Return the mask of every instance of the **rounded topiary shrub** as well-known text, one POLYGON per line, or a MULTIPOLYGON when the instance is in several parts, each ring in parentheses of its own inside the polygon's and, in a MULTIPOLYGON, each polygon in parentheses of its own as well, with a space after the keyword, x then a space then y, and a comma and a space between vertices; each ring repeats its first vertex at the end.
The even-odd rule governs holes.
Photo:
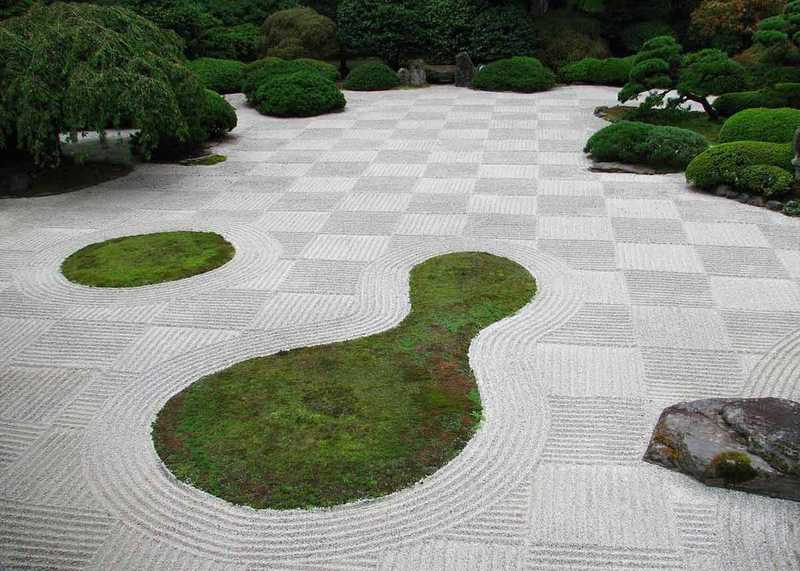
POLYGON ((191 46, 193 53, 204 57, 230 59, 247 62, 257 59, 261 41, 261 30, 259 26, 251 23, 245 23, 229 27, 219 26, 204 31, 191 46))
POLYGON ((235 128, 237 124, 237 117, 235 109, 218 93, 207 88, 205 91, 208 107, 205 122, 210 138, 219 138, 235 128))
POLYGON ((622 86, 628 81, 632 67, 633 57, 626 58, 610 58, 604 59, 586 58, 574 63, 562 67, 559 74, 565 83, 577 83, 622 86))
POLYGON ((197 76, 205 87, 221 94, 234 93, 240 92, 244 74, 245 64, 236 60, 209 58, 200 58, 190 62, 189 67, 193 73, 197 76))
POLYGON ((339 73, 335 66, 322 61, 304 58, 300 58, 293 60, 284 60, 280 58, 268 57, 257 60, 245 66, 242 90, 250 100, 256 88, 267 80, 280 76, 293 74, 302 71, 306 71, 317 74, 333 83, 339 79, 339 73))
POLYGON ((386 65, 382 63, 367 63, 359 66, 352 70, 348 76, 344 84, 344 89, 363 91, 369 91, 386 90, 391 89, 400 85, 400 81, 396 73, 386 65))
POLYGON ((623 44, 628 51, 634 53, 638 52, 647 41, 656 37, 665 36, 676 36, 675 32, 670 25, 662 21, 643 21, 631 25, 623 30, 621 37, 623 44))
POLYGON ((261 113, 283 117, 301 117, 312 116, 343 109, 346 104, 345 97, 333 82, 312 71, 306 70, 286 75, 282 75, 266 80, 255 89, 251 102, 261 113))
POLYGON ((313 9, 308 7, 299 7, 278 11, 271 15, 265 20, 262 28, 263 34, 263 55, 291 59, 306 57, 310 58, 327 59, 335 57, 339 50, 336 34, 336 24, 329 18, 319 14, 313 9))
POLYGON ((644 123, 623 121, 609 126, 595 133, 589 140, 584 150, 596 160, 648 165, 661 170, 682 170, 698 155, 708 148, 708 142, 700 135, 692 131, 678 128, 652 125, 644 123))
POLYGON ((510 91, 528 93, 550 90, 555 84, 555 74, 535 58, 527 57, 514 57, 494 62, 483 67, 473 77, 472 86, 477 89, 492 91, 510 91))
POLYGON ((742 169, 737 176, 737 188, 746 193, 760 195, 766 198, 782 195, 789 191, 794 182, 793 174, 780 167, 768 165, 755 165, 742 169))
POLYGON ((721 95, 714 101, 713 106, 721 117, 730 117, 743 110, 754 108, 777 108, 784 107, 788 104, 786 98, 771 90, 760 90, 758 91, 748 91, 729 93, 721 95))
POLYGON ((701 188, 711 189, 723 184, 736 186, 739 174, 746 167, 757 165, 767 165, 776 166, 789 171, 793 170, 791 162, 794 157, 793 144, 750 141, 738 141, 718 145, 707 150, 691 161, 686 170, 686 177, 689 182, 701 188))
POLYGON ((769 109, 765 108, 755 108, 742 111, 727 119, 720 132, 719 141, 723 143, 737 141, 760 141, 778 143, 793 142, 795 132, 800 125, 800 110, 788 108, 769 109))

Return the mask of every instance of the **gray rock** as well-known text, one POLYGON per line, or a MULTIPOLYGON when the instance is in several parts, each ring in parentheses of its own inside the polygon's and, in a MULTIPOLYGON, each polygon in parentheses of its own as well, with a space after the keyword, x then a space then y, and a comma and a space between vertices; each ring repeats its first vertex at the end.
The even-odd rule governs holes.
POLYGON ((456 56, 455 85, 461 87, 471 87, 472 81, 475 71, 475 67, 468 53, 464 52, 460 52, 456 56))
POLYGON ((440 84, 438 85, 455 84, 456 65, 426 65, 425 68, 427 82, 431 84, 440 84))
POLYGON ((402 85, 410 85, 410 74, 408 69, 403 67, 397 71, 397 75, 402 85))
POLYGON ((783 209, 784 205, 783 203, 779 201, 771 200, 766 203, 766 207, 770 210, 775 211, 780 211, 783 209))
POLYGON ((6 168, 0 168, 0 195, 20 195, 28 192, 32 183, 32 178, 26 171, 11 167, 6 168))
POLYGON ((751 198, 749 194, 745 193, 740 193, 736 198, 736 200, 742 203, 748 203, 750 199, 751 198))
POLYGON ((732 189, 727 192, 726 197, 732 199, 736 199, 739 197, 739 193, 736 191, 732 189))
POLYGON ((688 475, 710 486, 724 487, 764 495, 800 501, 800 404, 789 400, 774 398, 754 399, 710 399, 677 404, 664 410, 654 430, 644 460, 688 475))
POLYGON ((637 165, 615 162, 609 162, 593 161, 589 169, 591 172, 614 173, 623 173, 643 175, 652 175, 659 174, 657 170, 647 166, 641 165, 637 165))
POLYGON ((409 61, 408 65, 409 75, 409 85, 416 87, 420 87, 427 84, 427 79, 424 61, 419 59, 409 61))
POLYGON ((765 206, 765 202, 762 196, 755 196, 755 197, 751 197, 748 202, 748 204, 759 207, 763 207, 765 206))
POLYGON ((732 188, 730 186, 726 185, 722 184, 724 185, 719 185, 715 190, 715 194, 718 196, 724 197, 728 195, 728 193, 732 192, 732 188))

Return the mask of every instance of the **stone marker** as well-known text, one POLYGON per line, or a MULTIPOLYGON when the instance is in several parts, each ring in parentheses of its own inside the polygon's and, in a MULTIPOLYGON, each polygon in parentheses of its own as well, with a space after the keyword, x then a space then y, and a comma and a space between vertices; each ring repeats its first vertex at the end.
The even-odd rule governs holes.
POLYGON ((475 67, 468 53, 464 52, 460 52, 456 56, 455 85, 461 87, 471 87, 472 79, 475 72, 475 67))
POLYGON ((427 84, 427 80, 424 61, 419 59, 409 61, 408 65, 409 73, 409 85, 416 87, 420 87, 427 84))
POLYGON ((409 85, 410 81, 410 74, 408 69, 403 67, 397 71, 397 75, 402 85, 409 85))
POLYGON ((781 498, 800 501, 800 404, 789 400, 774 398, 752 399, 710 399, 676 404, 663 411, 655 429, 644 457, 645 461, 687 474, 708 485, 728 488, 781 498))

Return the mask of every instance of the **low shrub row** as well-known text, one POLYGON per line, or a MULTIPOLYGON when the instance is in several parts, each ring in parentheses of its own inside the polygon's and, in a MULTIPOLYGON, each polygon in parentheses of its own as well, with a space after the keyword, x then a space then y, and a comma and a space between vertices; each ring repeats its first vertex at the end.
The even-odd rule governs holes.
POLYGON ((800 83, 779 83, 769 88, 753 91, 736 92, 723 94, 716 99, 713 104, 718 113, 723 117, 729 117, 743 110, 751 108, 767 108, 800 107, 800 83))
POLYGON ((479 69, 474 76, 472 82, 473 87, 480 90, 495 91, 509 91, 527 93, 549 90, 554 87, 556 79, 554 73, 536 58, 519 56, 493 62, 479 69))
POLYGON ((396 73, 386 65, 382 63, 365 63, 353 69, 348 76, 344 84, 345 89, 361 91, 374 91, 391 89, 400 85, 400 81, 396 73))
POLYGON ((654 125, 638 122, 623 121, 611 125, 595 133, 588 141, 584 151, 591 154, 595 160, 645 165, 664 170, 682 170, 697 156, 708 148, 708 142, 698 133, 681 128, 654 125))
POLYGON ((691 161, 686 170, 686 177, 689 182, 703 189, 710 190, 722 185, 728 185, 746 192, 758 193, 765 197, 776 196, 786 191, 792 183, 792 161, 794 153, 792 144, 755 141, 738 141, 718 145, 707 150, 691 161))
POLYGON ((236 93, 241 91, 244 76, 245 64, 236 60, 209 58, 200 58, 189 62, 188 67, 200 80, 206 88, 221 94, 236 93))
POLYGON ((567 83, 574 83, 608 85, 622 86, 628 81, 633 64, 633 56, 625 58, 610 58, 604 59, 586 58, 574 63, 562 67, 559 73, 561 80, 567 83))

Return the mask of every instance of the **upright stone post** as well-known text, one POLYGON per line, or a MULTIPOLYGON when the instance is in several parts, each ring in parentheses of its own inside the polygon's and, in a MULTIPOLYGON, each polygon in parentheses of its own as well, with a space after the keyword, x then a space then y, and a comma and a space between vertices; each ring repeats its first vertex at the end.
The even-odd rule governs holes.
POLYGON ((795 133, 794 140, 794 150, 795 156, 792 162, 795 170, 795 179, 800 182, 800 128, 798 128, 795 133))
POLYGON ((423 60, 419 59, 408 61, 409 79, 409 84, 414 87, 420 87, 427 84, 427 79, 423 60))
POLYGON ((475 72, 475 67, 468 53, 464 52, 459 52, 456 57, 455 85, 461 87, 471 87, 472 79, 475 72))

